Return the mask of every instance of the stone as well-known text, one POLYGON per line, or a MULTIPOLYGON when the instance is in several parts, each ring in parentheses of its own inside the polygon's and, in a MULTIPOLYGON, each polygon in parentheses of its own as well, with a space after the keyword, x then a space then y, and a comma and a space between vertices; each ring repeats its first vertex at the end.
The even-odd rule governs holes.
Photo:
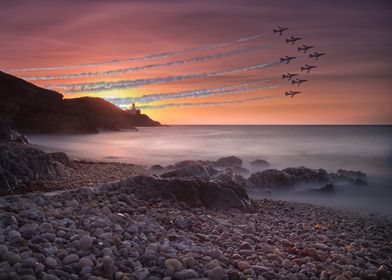
POLYGON ((246 261, 238 261, 236 265, 237 267, 240 271, 244 271, 244 270, 252 268, 252 266, 246 261))
POLYGON ((174 272, 178 271, 182 269, 182 264, 179 260, 175 259, 168 259, 165 261, 165 265, 168 270, 172 272, 174 272))
POLYGON ((229 157, 224 157, 220 158, 214 162, 214 165, 220 167, 229 167, 238 166, 242 166, 242 159, 239 158, 235 156, 227 156, 229 157))
POLYGON ((79 261, 79 256, 75 254, 71 254, 67 256, 63 259, 63 262, 65 265, 75 263, 79 261))
POLYGON ((259 169, 257 170, 264 169, 270 166, 270 164, 266 161, 261 159, 257 159, 257 160, 252 161, 250 164, 253 169, 259 169))
POLYGON ((183 265, 187 268, 189 268, 193 267, 196 263, 196 261, 194 257, 186 257, 182 259, 182 261, 183 265))
POLYGON ((222 251, 218 249, 215 249, 207 251, 207 255, 214 259, 220 260, 222 257, 222 251))
POLYGON ((86 257, 82 257, 79 261, 78 263, 80 268, 89 267, 93 267, 94 265, 94 263, 90 258, 86 257))
POLYGON ((93 244, 93 240, 91 236, 89 235, 85 235, 81 237, 79 241, 79 245, 81 250, 90 250, 93 244))
POLYGON ((19 229, 19 231, 23 237, 23 238, 28 239, 30 239, 36 234, 39 227, 36 223, 29 223, 22 225, 19 229))
POLYGON ((191 269, 187 269, 187 270, 178 271, 174 273, 174 279, 179 280, 183 280, 197 278, 198 276, 197 272, 196 271, 191 269))
POLYGON ((283 259, 282 266, 285 267, 287 269, 289 269, 293 267, 293 263, 289 260, 285 259, 284 261, 283 259))
POLYGON ((150 274, 148 269, 146 268, 139 268, 131 274, 131 279, 134 280, 147 280, 150 274))
POLYGON ((219 266, 216 266, 216 267, 209 271, 208 276, 209 279, 212 280, 220 280, 224 279, 225 275, 225 272, 223 268, 219 266))
POLYGON ((39 228, 39 229, 41 233, 48 233, 53 232, 53 228, 51 224, 46 222, 45 222, 41 224, 39 228))
POLYGON ((57 262, 54 258, 50 257, 46 257, 44 263, 47 266, 52 269, 56 268, 57 266, 57 262))

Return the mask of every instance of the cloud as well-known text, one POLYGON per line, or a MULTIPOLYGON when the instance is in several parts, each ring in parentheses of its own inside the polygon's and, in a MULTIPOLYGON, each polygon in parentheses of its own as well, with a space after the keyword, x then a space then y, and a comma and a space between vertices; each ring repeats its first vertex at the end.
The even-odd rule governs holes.
MULTIPOLYGON (((160 105, 150 105, 138 106, 138 108, 143 110, 150 109, 163 109, 175 107, 202 107, 221 106, 233 104, 239 104, 262 100, 269 99, 281 98, 283 96, 260 96, 258 97, 250 98, 235 100, 225 101, 209 102, 193 103, 195 102, 187 103, 168 103, 160 105)), ((126 106, 121 106, 124 108, 129 108, 126 106)))
POLYGON ((268 81, 260 81, 258 82, 248 83, 244 83, 237 85, 218 88, 205 89, 165 94, 158 94, 146 95, 139 97, 131 98, 133 97, 123 98, 104 98, 108 101, 118 106, 125 105, 137 102, 142 103, 148 103, 160 100, 174 99, 183 98, 193 98, 210 96, 221 95, 236 94, 253 91, 273 89, 278 87, 281 85, 273 85, 253 87, 249 87, 249 85, 263 83, 268 81))
POLYGON ((106 90, 120 89, 133 88, 151 84, 155 84, 181 81, 191 79, 212 77, 230 73, 235 73, 260 69, 266 68, 275 65, 279 64, 279 61, 275 61, 273 62, 265 63, 242 67, 223 70, 222 71, 210 72, 195 74, 181 75, 175 76, 161 77, 146 79, 126 80, 110 82, 103 81, 99 82, 86 83, 66 84, 49 85, 47 88, 52 89, 63 89, 67 93, 87 92, 108 91, 106 90))
POLYGON ((250 48, 237 49, 232 51, 219 53, 211 55, 195 57, 186 60, 182 60, 163 63, 151 64, 142 66, 130 67, 113 70, 104 71, 88 72, 84 72, 75 74, 57 75, 37 76, 23 77, 23 79, 30 81, 51 80, 84 78, 89 77, 119 75, 132 72, 136 72, 141 71, 163 67, 174 66, 189 64, 207 61, 215 59, 219 59, 243 54, 257 51, 271 47, 270 45, 261 45, 250 48))
POLYGON ((17 68, 6 69, 3 71, 12 72, 22 72, 33 71, 52 70, 56 70, 73 69, 82 67, 107 65, 123 63, 128 62, 142 62, 150 60, 155 60, 167 58, 176 56, 192 52, 209 50, 227 46, 231 45, 235 43, 241 43, 250 41, 258 39, 264 36, 268 35, 268 33, 261 33, 255 35, 244 37, 239 38, 235 40, 219 43, 208 44, 201 47, 190 48, 175 52, 167 52, 156 54, 148 55, 143 57, 122 59, 90 63, 70 65, 56 66, 39 67, 17 68))

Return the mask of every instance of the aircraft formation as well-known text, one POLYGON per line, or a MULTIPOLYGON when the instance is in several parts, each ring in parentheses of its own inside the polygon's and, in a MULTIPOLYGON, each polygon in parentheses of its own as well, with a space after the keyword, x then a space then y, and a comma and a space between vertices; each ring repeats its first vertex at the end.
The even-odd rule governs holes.
MULTIPOLYGON (((282 75, 282 79, 289 81, 291 85, 295 85, 299 86, 308 81, 307 79, 302 79, 297 76, 301 75, 297 73, 288 73, 282 75)), ((307 54, 307 51, 315 48, 315 46, 302 44, 302 46, 297 47, 298 53, 307 54)), ((300 67, 300 73, 305 72, 308 74, 313 69, 318 67, 315 65, 306 64, 300 67)), ((290 36, 284 41, 288 44, 295 45, 296 42, 301 40, 304 38, 298 37, 290 36)), ((297 56, 290 56, 286 55, 286 56, 280 58, 280 63, 284 63, 289 64, 293 60, 297 58, 297 56)), ((322 56, 326 55, 326 53, 323 53, 315 51, 315 52, 309 54, 309 59, 318 60, 322 56)), ((273 29, 273 34, 278 33, 280 37, 286 31, 290 29, 286 27, 281 27, 279 26, 275 29, 273 29)), ((288 96, 292 98, 297 95, 301 93, 301 91, 294 91, 290 90, 285 92, 285 96, 288 96)))

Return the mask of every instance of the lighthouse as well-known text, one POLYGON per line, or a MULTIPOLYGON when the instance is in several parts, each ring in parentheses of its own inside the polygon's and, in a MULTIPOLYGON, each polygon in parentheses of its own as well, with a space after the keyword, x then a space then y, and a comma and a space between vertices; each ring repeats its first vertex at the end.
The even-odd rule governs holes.
POLYGON ((132 103, 132 108, 130 110, 131 115, 140 115, 140 110, 136 109, 135 103, 132 103))

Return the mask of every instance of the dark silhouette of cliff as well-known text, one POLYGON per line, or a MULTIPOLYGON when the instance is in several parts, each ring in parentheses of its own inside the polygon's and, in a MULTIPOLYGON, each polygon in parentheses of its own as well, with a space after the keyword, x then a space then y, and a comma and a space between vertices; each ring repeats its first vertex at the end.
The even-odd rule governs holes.
POLYGON ((100 98, 85 97, 70 99, 64 99, 62 94, 57 92, 39 87, 13 76, 0 71, 0 125, 11 127, 25 133, 96 133, 102 131, 118 131, 124 129, 132 129, 136 126, 160 126, 159 122, 153 121, 146 115, 142 114, 135 116, 100 98))

